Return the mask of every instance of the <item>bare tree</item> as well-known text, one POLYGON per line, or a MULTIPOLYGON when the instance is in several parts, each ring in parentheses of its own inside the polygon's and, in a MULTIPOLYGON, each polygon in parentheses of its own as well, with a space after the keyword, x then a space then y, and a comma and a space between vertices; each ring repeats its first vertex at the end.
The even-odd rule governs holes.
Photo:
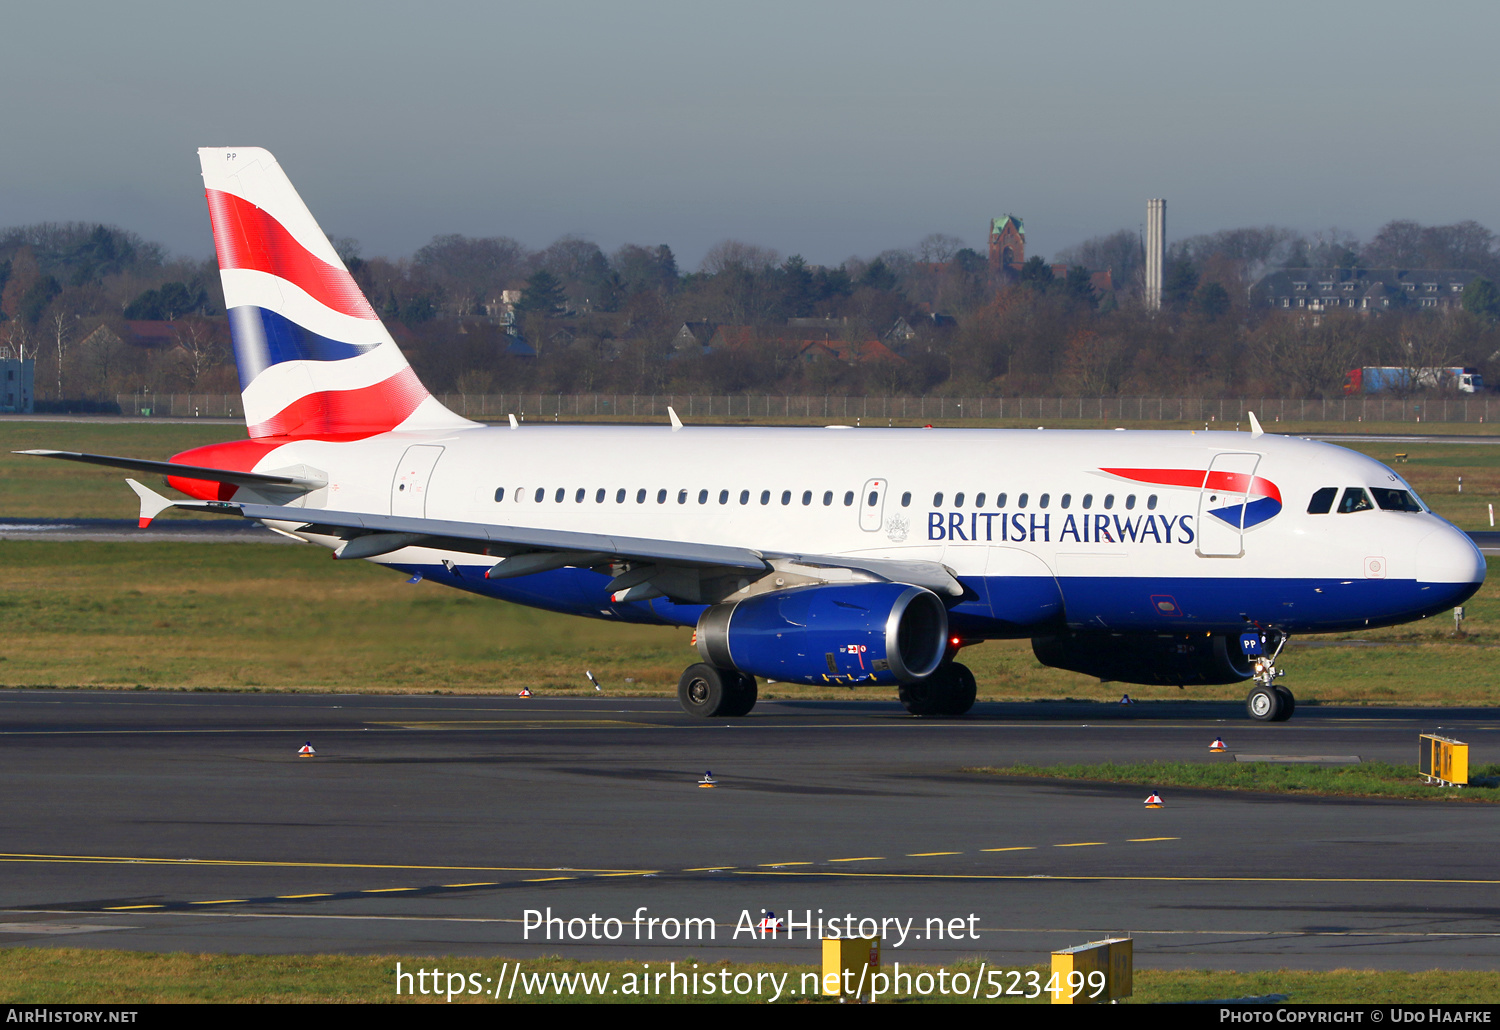
POLYGON ((66 352, 78 320, 77 315, 56 305, 49 320, 55 346, 56 360, 57 400, 63 399, 63 371, 66 352))
POLYGON ((919 260, 924 263, 941 264, 950 261, 959 249, 963 248, 965 244, 961 238, 943 233, 931 233, 922 239, 915 248, 919 260))
POLYGON ((207 372, 224 361, 225 352, 212 323, 202 318, 188 317, 173 322, 174 337, 183 354, 191 389, 196 389, 207 372))
POLYGON ((702 271, 715 275, 732 270, 740 270, 752 272, 762 272, 774 267, 780 262, 780 254, 775 250, 731 239, 726 239, 716 244, 706 253, 701 266, 702 271))

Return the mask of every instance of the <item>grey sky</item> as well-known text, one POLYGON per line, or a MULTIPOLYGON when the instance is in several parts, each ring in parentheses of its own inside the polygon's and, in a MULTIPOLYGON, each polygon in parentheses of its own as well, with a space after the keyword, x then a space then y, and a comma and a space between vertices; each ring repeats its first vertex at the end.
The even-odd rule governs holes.
POLYGON ((275 152, 327 232, 360 238, 365 254, 407 255, 437 233, 507 234, 537 248, 568 232, 588 236, 609 251, 623 242, 670 243, 687 269, 715 242, 729 236, 829 264, 946 231, 981 247, 988 217, 1011 210, 1025 219, 1031 250, 1047 254, 1091 236, 1141 224, 1147 197, 1168 197, 1168 240, 1218 228, 1275 222, 1309 231, 1335 225, 1365 237, 1391 217, 1439 224, 1472 217, 1499 231, 1496 41, 1500 6, 1492 3, 961 3, 957 2, 549 3, 68 3, 9 5, 0 50, 0 226, 46 220, 113 221, 192 256, 212 251, 194 149, 201 145, 261 145, 275 152))

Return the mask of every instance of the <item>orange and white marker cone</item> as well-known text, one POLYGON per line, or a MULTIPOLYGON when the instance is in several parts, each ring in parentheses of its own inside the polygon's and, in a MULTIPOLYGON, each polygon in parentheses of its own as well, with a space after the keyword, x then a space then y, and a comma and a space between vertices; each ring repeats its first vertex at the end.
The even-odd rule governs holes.
POLYGON ((1225 743, 1221 738, 1215 738, 1211 744, 1209 750, 1212 752, 1224 752, 1228 749, 1225 743))
POLYGON ((533 696, 531 691, 527 688, 523 687, 517 696, 521 698, 529 698, 533 696))
POLYGON ((1154 792, 1144 801, 1145 807, 1158 809, 1164 807, 1164 803, 1161 798, 1157 793, 1154 792))
POLYGON ((699 788, 713 788, 717 786, 717 782, 712 776, 711 771, 706 771, 704 777, 698 781, 699 788))
POLYGON ((300 757, 311 757, 317 755, 315 750, 309 741, 302 747, 298 750, 297 755, 300 757))

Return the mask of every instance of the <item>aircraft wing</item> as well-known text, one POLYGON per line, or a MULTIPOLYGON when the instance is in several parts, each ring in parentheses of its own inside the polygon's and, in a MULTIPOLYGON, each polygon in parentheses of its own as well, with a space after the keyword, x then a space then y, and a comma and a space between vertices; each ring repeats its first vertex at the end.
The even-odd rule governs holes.
MULTIPOLYGON (((607 558, 662 562, 676 566, 717 567, 764 571, 770 566, 757 552, 746 548, 535 528, 261 504, 212 501, 171 502, 177 507, 235 515, 254 520, 303 524, 307 532, 361 539, 368 535, 389 534, 397 547, 414 545, 502 556, 522 551, 541 550, 597 558, 588 564, 602 564, 607 558)), ((360 548, 363 557, 387 552, 360 548)))
POLYGON ((665 595, 695 602, 719 599, 743 584, 747 572, 753 580, 774 570, 790 574, 794 585, 827 579, 883 580, 921 586, 947 596, 962 596, 965 590, 948 568, 936 562, 764 552, 733 546, 534 528, 232 501, 173 501, 134 481, 128 481, 142 501, 141 525, 169 506, 302 526, 306 533, 344 538, 335 555, 341 558, 369 558, 411 546, 471 553, 498 559, 487 578, 503 578, 564 567, 630 566, 610 586, 619 601, 665 595))

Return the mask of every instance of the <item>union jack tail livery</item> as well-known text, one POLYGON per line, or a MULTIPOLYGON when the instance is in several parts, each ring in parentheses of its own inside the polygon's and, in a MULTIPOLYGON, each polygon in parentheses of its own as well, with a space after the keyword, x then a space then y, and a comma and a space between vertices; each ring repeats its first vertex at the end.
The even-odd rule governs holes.
POLYGON ((250 437, 257 439, 357 439, 395 430, 441 430, 473 425, 444 408, 424 388, 274 157, 262 148, 200 148, 199 154, 250 437))

